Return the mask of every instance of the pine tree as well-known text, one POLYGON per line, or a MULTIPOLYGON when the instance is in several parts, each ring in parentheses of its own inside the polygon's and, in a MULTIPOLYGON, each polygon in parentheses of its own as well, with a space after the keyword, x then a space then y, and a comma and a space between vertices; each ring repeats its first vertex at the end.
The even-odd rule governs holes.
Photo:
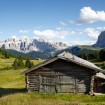
POLYGON ((25 63, 25 66, 28 67, 30 62, 30 59, 28 58, 25 63))
POLYGON ((31 59, 28 58, 25 63, 25 66, 29 68, 33 67, 34 65, 34 63, 29 60, 31 59))
POLYGON ((6 53, 4 54, 6 58, 10 58, 10 54, 8 52, 4 52, 6 53))
POLYGON ((22 57, 18 57, 20 58, 15 59, 12 65, 13 68, 16 69, 24 68, 24 63, 22 57))
POLYGON ((24 63, 22 58, 21 55, 18 59, 18 66, 19 68, 23 68, 24 67, 24 63))
POLYGON ((33 67, 34 65, 34 63, 32 62, 30 62, 29 68, 33 67))
POLYGON ((18 61, 19 60, 15 59, 12 65, 12 66, 15 70, 18 69, 18 61))
POLYGON ((105 49, 103 49, 99 51, 99 58, 101 61, 105 61, 105 49))

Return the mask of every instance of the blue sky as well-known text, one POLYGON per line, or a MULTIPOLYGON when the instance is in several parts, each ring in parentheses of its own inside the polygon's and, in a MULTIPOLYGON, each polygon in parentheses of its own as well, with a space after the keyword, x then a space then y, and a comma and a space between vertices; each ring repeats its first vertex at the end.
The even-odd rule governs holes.
POLYGON ((53 41, 60 41, 70 43, 71 45, 78 44, 91 44, 95 43, 97 39, 100 32, 105 30, 105 0, 0 0, 0 39, 3 40, 7 38, 13 37, 16 38, 24 38, 22 37, 31 38, 42 38, 47 39, 53 41))

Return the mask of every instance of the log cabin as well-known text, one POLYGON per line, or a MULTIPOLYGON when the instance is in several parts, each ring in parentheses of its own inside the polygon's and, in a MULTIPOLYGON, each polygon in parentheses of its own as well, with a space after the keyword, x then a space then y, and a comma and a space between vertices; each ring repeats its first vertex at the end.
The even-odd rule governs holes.
POLYGON ((51 93, 64 93, 85 94, 93 94, 99 92, 104 92, 104 88, 100 85, 104 84, 105 80, 105 75, 101 72, 103 72, 103 70, 92 63, 86 60, 80 58, 68 52, 64 52, 58 55, 53 58, 43 62, 21 73, 26 75, 26 87, 28 91, 40 92, 51 93), (98 86, 99 85, 101 86, 98 86))

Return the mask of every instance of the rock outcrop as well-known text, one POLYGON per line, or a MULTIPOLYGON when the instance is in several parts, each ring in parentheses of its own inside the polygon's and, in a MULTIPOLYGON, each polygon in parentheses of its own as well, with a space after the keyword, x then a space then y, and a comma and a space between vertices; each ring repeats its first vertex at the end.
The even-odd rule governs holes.
POLYGON ((60 50, 64 49, 68 47, 65 43, 59 42, 52 42, 42 39, 30 39, 26 38, 22 39, 11 38, 4 41, 1 41, 0 44, 0 48, 7 49, 15 50, 21 52, 27 53, 28 52, 34 51, 49 52, 56 50, 60 50))
POLYGON ((105 48, 105 31, 102 31, 98 38, 97 42, 95 42, 97 43, 92 46, 98 47, 105 48))

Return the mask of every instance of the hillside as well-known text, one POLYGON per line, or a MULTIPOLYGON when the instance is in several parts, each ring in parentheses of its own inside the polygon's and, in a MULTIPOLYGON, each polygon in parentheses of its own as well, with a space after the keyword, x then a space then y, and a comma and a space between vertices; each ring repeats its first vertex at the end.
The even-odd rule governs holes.
POLYGON ((92 46, 84 45, 79 46, 81 45, 76 46, 71 48, 71 53, 76 54, 74 55, 79 55, 83 53, 88 53, 99 52, 102 48, 92 46))
POLYGON ((15 50, 16 51, 25 53, 34 51, 38 52, 36 51, 41 52, 49 52, 57 50, 61 50, 67 48, 68 47, 65 43, 59 42, 52 42, 47 40, 41 39, 27 38, 21 38, 23 39, 19 38, 21 39, 15 38, 8 38, 10 39, 6 39, 5 41, 0 41, 0 48, 11 50, 15 50))
MULTIPOLYGON (((27 69, 23 69, 15 70, 11 69, 9 70, 0 70, 0 101, 0 105, 104 105, 105 103, 105 95, 98 96, 94 97, 87 95, 80 95, 64 94, 51 94, 37 93, 31 92, 27 93, 27 91, 25 89, 25 76, 20 73, 27 69)), ((4 64, 4 67, 6 67, 7 59, 1 58, 1 60, 0 62, 4 64)), ((9 62, 10 65, 12 63, 12 59, 10 58, 8 62, 9 62)), ((39 63, 39 60, 35 60, 34 63, 39 63)))
POLYGON ((64 52, 62 51, 67 51, 76 55, 83 54, 81 53, 86 53, 99 52, 102 48, 91 46, 87 46, 85 45, 81 46, 83 45, 79 46, 69 47, 68 48, 60 50, 48 52, 33 51, 31 52, 25 53, 19 52, 15 50, 6 50, 12 54, 12 55, 17 56, 27 57, 28 56, 32 59, 38 59, 36 58, 44 59, 48 59, 53 57, 60 53, 64 52))
POLYGON ((105 31, 102 31, 99 36, 97 41, 96 44, 95 44, 92 46, 98 47, 105 48, 105 31))
MULTIPOLYGON (((13 54, 6 50, 4 50, 0 48, 0 70, 5 70, 12 69, 12 65, 15 59, 19 57, 20 56, 22 56, 22 58, 24 58, 23 62, 25 63, 26 60, 25 60, 28 56, 24 54, 22 55, 22 53, 18 52, 16 53, 16 50, 15 53, 15 54, 13 54), (18 55, 18 53, 19 53, 19 54, 18 55)), ((43 61, 44 60, 39 60, 41 59, 37 60, 31 60, 34 64, 35 65, 43 61)))
MULTIPOLYGON (((12 65, 14 60, 16 59, 12 57, 8 59, 9 58, 4 58, 4 57, 1 53, 0 56, 1 54, 0 59, 0 78, 3 78, 1 79, 0 80, 0 88, 13 88, 18 86, 18 88, 24 86, 23 87, 25 86, 24 80, 24 76, 20 75, 21 72, 27 69, 29 68, 27 68, 16 70, 12 69, 12 65), (22 82, 22 86, 21 85, 22 82), (19 87, 18 85, 19 83, 19 87)), ((38 63, 43 62, 43 60, 31 60, 34 64, 35 65, 40 64, 38 63)), ((24 60, 23 60, 24 62, 26 61, 24 60)), ((0 92, 1 94, 1 90, 0 92)))
POLYGON ((1 49, 0 50, 0 70, 5 69, 10 69, 13 62, 15 58, 14 58, 12 54, 5 50, 1 49))

